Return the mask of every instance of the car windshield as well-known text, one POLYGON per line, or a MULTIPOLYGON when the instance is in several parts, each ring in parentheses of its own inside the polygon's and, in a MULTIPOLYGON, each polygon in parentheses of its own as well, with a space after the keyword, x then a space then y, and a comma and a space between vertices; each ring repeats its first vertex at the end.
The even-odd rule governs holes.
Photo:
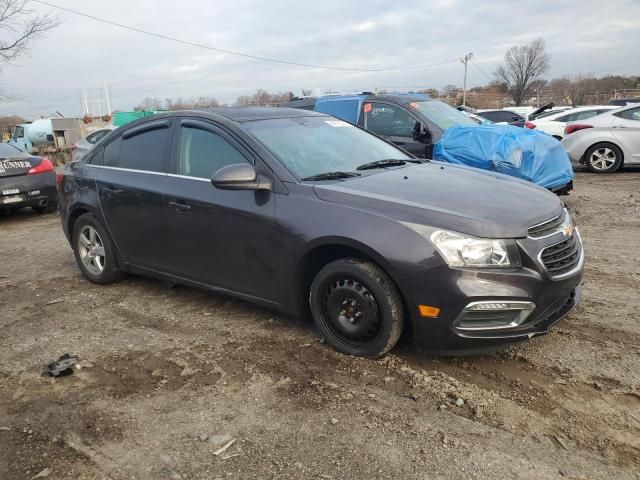
POLYGON ((28 155, 26 153, 11 145, 3 143, 0 143, 0 158, 24 157, 28 155))
POLYGON ((477 123, 465 114, 454 108, 440 101, 432 100, 433 101, 413 102, 410 103, 411 108, 420 116, 433 123, 440 128, 444 130, 454 126, 465 125, 477 125, 477 123))
POLYGON ((328 116, 316 117, 317 116, 249 121, 244 123, 245 128, 266 147, 298 178, 305 178, 328 172, 354 172, 361 164, 390 159, 409 160, 414 159, 402 151, 371 134, 346 122, 328 116))

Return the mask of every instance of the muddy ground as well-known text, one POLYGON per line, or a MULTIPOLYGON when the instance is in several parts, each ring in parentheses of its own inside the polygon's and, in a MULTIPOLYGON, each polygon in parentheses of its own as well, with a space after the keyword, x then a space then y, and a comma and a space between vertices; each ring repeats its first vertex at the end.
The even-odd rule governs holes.
POLYGON ((157 479, 275 478, 343 479, 356 478, 524 478, 623 479, 640 477, 640 294, 640 171, 603 176, 578 174, 575 192, 566 200, 580 227, 588 255, 582 304, 549 334, 498 354, 461 358, 434 357, 406 344, 379 360, 352 358, 335 352, 322 343, 309 322, 298 321, 232 298, 136 277, 106 288, 83 280, 55 215, 39 216, 28 211, 12 216, 0 215, 0 479, 62 478, 157 479), (67 351, 79 355, 83 367, 72 375, 54 380, 41 374, 47 362, 67 351))

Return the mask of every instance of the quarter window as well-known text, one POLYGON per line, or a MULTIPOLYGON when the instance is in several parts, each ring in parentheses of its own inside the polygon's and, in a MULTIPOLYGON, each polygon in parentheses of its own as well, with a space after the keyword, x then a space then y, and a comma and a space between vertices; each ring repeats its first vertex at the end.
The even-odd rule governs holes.
POLYGON ((120 152, 118 166, 122 168, 156 172, 165 172, 164 161, 168 148, 169 128, 156 128, 152 130, 147 130, 130 137, 125 138, 122 142, 122 146, 120 152))
POLYGON ((369 130, 379 135, 384 136, 412 137, 412 131, 417 121, 404 109, 386 104, 378 103, 367 103, 365 106, 364 125, 365 129, 369 130))
POLYGON ((119 165, 118 160, 120 149, 122 145, 122 138, 118 136, 118 138, 110 142, 104 149, 104 153, 103 160, 104 166, 109 166, 116 167, 119 165))
POLYGON ((250 163, 247 159, 230 143, 220 135, 203 129, 185 126, 181 128, 178 169, 178 175, 209 179, 216 171, 225 166, 238 163, 250 163))

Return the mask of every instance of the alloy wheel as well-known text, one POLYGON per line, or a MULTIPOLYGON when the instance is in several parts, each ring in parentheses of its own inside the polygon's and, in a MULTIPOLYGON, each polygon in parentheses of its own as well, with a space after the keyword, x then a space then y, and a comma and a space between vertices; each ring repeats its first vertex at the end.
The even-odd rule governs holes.
POLYGON ((601 171, 607 171, 615 164, 617 159, 616 154, 613 150, 607 147, 602 147, 594 150, 590 157, 589 161, 591 166, 596 170, 601 171))
POLYGON ((79 234, 78 249, 80 258, 84 266, 92 275, 99 276, 104 272, 105 266, 105 250, 103 242, 100 236, 94 227, 87 225, 80 230, 79 234))

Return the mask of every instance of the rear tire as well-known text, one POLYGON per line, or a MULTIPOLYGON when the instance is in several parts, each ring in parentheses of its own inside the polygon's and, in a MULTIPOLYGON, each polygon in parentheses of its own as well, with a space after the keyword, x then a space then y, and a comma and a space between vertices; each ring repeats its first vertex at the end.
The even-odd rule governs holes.
POLYGON ((55 212, 57 209, 57 203, 55 202, 50 202, 45 205, 46 206, 40 207, 32 207, 33 210, 40 214, 47 214, 55 212))
POLYGON ((121 280, 123 276, 117 265, 114 248, 106 231, 91 213, 85 213, 78 218, 74 225, 72 236, 72 243, 76 261, 82 273, 89 281, 99 284, 109 284, 121 280))
POLYGON ((585 164, 589 171, 596 173, 612 173, 618 170, 622 164, 623 156, 622 152, 618 146, 610 143, 599 143, 590 147, 585 154, 585 164))
POLYGON ((397 288, 393 282, 383 270, 371 262, 353 258, 346 258, 331 262, 320 270, 313 281, 310 291, 310 306, 315 325, 330 346, 343 353, 356 356, 379 357, 395 346, 403 330, 404 322, 404 313, 402 300, 397 288))

